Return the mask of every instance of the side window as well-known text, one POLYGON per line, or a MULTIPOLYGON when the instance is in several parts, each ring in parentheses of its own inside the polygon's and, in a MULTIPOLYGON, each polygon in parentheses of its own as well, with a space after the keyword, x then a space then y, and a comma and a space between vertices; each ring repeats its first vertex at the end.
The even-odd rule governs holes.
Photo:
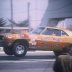
POLYGON ((48 35, 59 36, 61 36, 61 31, 56 29, 46 29, 43 33, 43 34, 48 35))
POLYGON ((54 34, 55 32, 56 36, 61 36, 61 31, 62 30, 54 29, 54 34))

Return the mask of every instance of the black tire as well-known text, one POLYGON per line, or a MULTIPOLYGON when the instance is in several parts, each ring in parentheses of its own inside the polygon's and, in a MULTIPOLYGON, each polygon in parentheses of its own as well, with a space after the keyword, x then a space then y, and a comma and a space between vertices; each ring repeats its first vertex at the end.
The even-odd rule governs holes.
POLYGON ((5 53, 5 54, 9 55, 13 55, 13 51, 11 47, 12 46, 5 46, 3 49, 5 53))
POLYGON ((24 57, 26 55, 28 47, 28 43, 25 41, 18 40, 14 42, 13 47, 13 51, 15 56, 18 57, 24 57), (20 53, 18 52, 23 51, 20 53))
POLYGON ((54 51, 55 56, 63 55, 65 53, 62 51, 54 51))
POLYGON ((72 45, 70 48, 69 46, 68 53, 68 54, 72 56, 72 45))
POLYGON ((57 57, 53 67, 54 72, 72 72, 72 61, 71 63, 72 59, 70 55, 61 55, 57 57))
POLYGON ((62 68, 63 70, 60 59, 59 60, 59 55, 57 58, 56 56, 56 61, 54 63, 53 68, 54 72, 63 72, 62 68))

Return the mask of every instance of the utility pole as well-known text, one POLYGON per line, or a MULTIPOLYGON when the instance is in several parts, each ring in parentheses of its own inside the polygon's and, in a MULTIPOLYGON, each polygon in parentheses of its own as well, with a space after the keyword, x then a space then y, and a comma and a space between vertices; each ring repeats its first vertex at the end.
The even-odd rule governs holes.
MULTIPOLYGON (((13 22, 13 0, 10 0, 11 8, 11 19, 13 22)), ((11 27, 13 31, 13 24, 11 22, 11 27)))
POLYGON ((28 20, 29 30, 29 33, 31 28, 30 27, 30 2, 28 2, 27 5, 28 9, 27 7, 27 16, 28 20))

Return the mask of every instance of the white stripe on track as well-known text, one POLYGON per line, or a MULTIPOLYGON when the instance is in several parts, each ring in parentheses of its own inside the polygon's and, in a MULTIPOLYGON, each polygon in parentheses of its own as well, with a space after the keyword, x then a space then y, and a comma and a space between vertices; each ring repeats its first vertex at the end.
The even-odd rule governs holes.
POLYGON ((0 63, 22 63, 29 62, 27 63, 38 62, 54 62, 56 60, 54 59, 26 59, 23 61, 12 61, 14 60, 8 61, 10 60, 2 61, 4 60, 0 61, 0 63))

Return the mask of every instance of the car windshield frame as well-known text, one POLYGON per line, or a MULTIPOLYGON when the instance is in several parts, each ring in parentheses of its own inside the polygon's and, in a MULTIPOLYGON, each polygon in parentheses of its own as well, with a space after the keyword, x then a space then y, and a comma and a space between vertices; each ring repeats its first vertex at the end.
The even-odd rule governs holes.
POLYGON ((72 36, 72 31, 68 30, 63 31, 65 32, 69 35, 67 36, 72 36))

